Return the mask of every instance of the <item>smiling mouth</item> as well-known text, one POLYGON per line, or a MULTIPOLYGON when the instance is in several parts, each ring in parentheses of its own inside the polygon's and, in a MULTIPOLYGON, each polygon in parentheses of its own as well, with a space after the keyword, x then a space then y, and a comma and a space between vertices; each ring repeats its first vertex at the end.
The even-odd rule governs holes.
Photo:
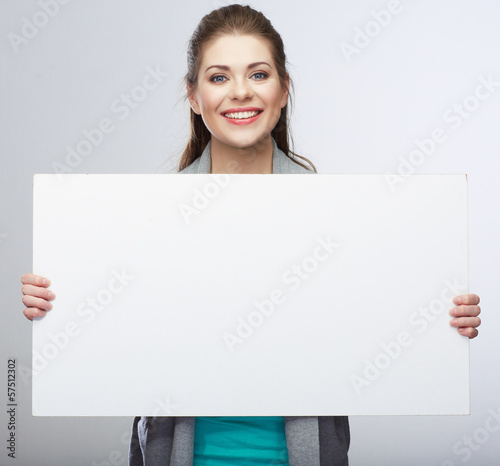
POLYGON ((223 113, 223 116, 230 119, 235 119, 242 120, 252 118, 261 113, 263 112, 259 110, 260 111, 249 111, 241 112, 227 113, 223 113))

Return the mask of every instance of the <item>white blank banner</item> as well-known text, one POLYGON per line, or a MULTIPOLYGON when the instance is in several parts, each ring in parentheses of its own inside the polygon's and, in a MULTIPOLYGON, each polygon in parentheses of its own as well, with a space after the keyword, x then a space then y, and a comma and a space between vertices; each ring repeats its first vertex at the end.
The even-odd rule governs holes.
POLYGON ((393 186, 385 175, 159 175, 34 175, 33 273, 48 277, 57 296, 46 316, 33 321, 33 414, 40 416, 260 416, 388 414, 469 414, 469 340, 449 325, 452 296, 468 292, 467 233, 467 184, 466 175, 414 175, 393 186))

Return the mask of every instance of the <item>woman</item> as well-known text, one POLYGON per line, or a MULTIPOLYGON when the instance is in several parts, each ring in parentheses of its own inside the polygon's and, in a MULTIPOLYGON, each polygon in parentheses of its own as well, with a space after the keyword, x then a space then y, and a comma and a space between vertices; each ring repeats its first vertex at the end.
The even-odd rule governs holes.
MULTIPOLYGON (((187 95, 191 108, 191 136, 180 162, 179 173, 315 173, 314 164, 290 151, 287 113, 290 83, 282 40, 269 21, 260 13, 247 6, 231 5, 213 11, 202 19, 189 42, 186 82, 187 95)), ((129 456, 130 465, 191 465, 223 465, 289 464, 306 466, 321 465, 346 465, 350 438, 347 416, 326 417, 208 417, 202 418, 136 417, 133 424, 129 456)), ((48 288, 49 280, 26 273, 22 278, 26 318, 44 316, 55 296, 48 288)), ((480 326, 478 296, 471 294, 456 297, 452 323, 461 334, 473 339, 478 333, 475 327, 480 326)))

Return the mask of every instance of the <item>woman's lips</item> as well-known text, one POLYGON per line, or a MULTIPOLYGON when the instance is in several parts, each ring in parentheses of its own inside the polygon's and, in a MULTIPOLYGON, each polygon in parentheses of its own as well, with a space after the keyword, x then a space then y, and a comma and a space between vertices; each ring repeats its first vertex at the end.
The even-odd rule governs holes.
POLYGON ((257 120, 263 112, 262 110, 254 108, 247 108, 243 109, 237 109, 239 110, 234 109, 221 113, 225 120, 232 124, 240 126, 241 125, 245 125, 250 124, 257 120), (250 114, 258 112, 256 115, 247 117, 245 114, 250 114), (225 116, 231 114, 232 118, 227 116, 225 116))

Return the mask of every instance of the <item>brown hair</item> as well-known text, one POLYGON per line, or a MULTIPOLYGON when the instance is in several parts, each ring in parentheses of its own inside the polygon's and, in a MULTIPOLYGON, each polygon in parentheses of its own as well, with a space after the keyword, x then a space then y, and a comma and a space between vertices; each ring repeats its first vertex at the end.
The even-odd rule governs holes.
MULTIPOLYGON (((204 48, 212 41, 226 34, 243 34, 257 36, 267 40, 275 63, 282 88, 285 88, 288 75, 286 67, 286 57, 282 39, 269 20, 260 12, 246 5, 232 4, 215 10, 204 16, 195 30, 189 42, 187 56, 188 70, 184 80, 193 93, 196 89, 204 48)), ((211 134, 206 127, 201 116, 195 113, 191 107, 190 112, 190 138, 179 163, 179 171, 184 169, 200 156, 211 138, 211 134)), ((289 128, 288 109, 291 100, 289 96, 289 102, 282 108, 279 120, 271 134, 280 149, 294 162, 307 169, 317 171, 312 162, 305 158, 293 152, 290 148, 291 137, 289 128), (294 158, 298 157, 308 162, 310 168, 294 158)), ((291 80, 289 86, 293 89, 291 80)))

